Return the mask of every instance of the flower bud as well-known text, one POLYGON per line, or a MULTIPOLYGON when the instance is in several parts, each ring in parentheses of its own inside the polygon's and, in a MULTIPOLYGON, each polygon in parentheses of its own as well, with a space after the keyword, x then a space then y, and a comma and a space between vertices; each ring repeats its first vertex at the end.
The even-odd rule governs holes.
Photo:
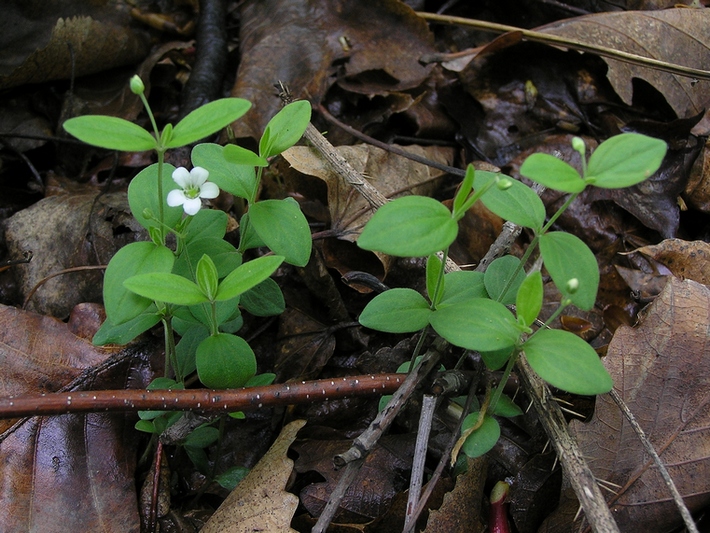
POLYGON ((512 181, 508 178, 502 178, 497 181, 496 185, 497 185, 498 189, 504 191, 508 189, 512 186, 512 181))
POLYGON ((566 291, 570 294, 572 294, 576 293, 579 287, 579 282, 578 278, 572 278, 566 282, 566 291))
POLYGON ((134 75, 130 80, 129 85, 131 90, 134 94, 139 95, 143 94, 145 90, 144 84, 141 79, 138 75, 134 75))
POLYGON ((581 154, 585 154, 586 152, 586 147, 585 143, 583 139, 575 136, 572 140, 572 145, 573 149, 581 154))

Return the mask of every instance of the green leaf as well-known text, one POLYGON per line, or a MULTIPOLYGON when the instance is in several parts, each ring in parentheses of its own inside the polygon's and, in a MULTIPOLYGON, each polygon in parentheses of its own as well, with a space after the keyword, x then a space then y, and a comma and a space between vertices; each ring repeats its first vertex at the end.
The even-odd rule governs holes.
MULTIPOLYGON (((215 302, 215 318, 217 325, 222 325, 222 324, 240 316, 238 307, 240 300, 238 297, 230 300, 215 302)), ((211 305, 204 303, 189 306, 190 313, 201 324, 208 328, 212 322, 213 318, 211 305)))
POLYGON ((241 295, 240 304, 251 314, 255 316, 272 316, 281 314, 285 309, 285 302, 283 294, 277 283, 272 278, 268 278, 241 295))
POLYGON ((429 316, 431 311, 425 298, 417 292, 408 288, 396 288, 381 293, 368 303, 359 317, 359 321, 363 326, 373 329, 390 333, 406 333, 418 331, 427 326, 429 316))
POLYGON ((520 267, 520 260, 514 256, 508 255, 496 259, 489 265, 484 275, 484 283, 487 291, 491 299, 498 301, 504 305, 509 305, 515 303, 516 296, 518 289, 525 278, 525 272, 520 267), (502 294, 503 290, 512 278, 513 280, 506 292, 502 294), (514 280, 512 274, 516 274, 514 280))
POLYGON ((192 218, 185 232, 185 243, 189 244, 200 240, 209 238, 222 239, 225 234, 228 221, 228 217, 226 213, 220 210, 214 209, 200 209, 192 218))
POLYGON ((126 289, 123 284, 125 280, 139 273, 162 272, 171 272, 175 258, 171 250, 164 246, 157 246, 151 242, 133 242, 120 249, 111 260, 105 272, 103 292, 105 309, 108 319, 112 324, 117 326, 125 323, 141 315, 151 304, 151 300, 140 296, 126 289))
POLYGON ((63 125, 64 129, 73 136, 91 145, 114 150, 126 151, 130 152, 151 150, 157 147, 156 139, 144 129, 134 123, 116 117, 93 115, 70 118, 63 125))
POLYGON ((590 310, 595 304, 600 275, 595 256, 582 240, 571 234, 563 232, 551 232, 540 236, 539 244, 541 253, 546 268, 558 289, 578 307, 584 310, 590 310), (567 285, 570 280, 575 278, 579 281, 579 288, 573 293, 567 290, 567 285))
POLYGON ((265 158, 261 157, 252 151, 237 145, 229 144, 224 146, 223 151, 224 159, 228 162, 237 165, 246 165, 258 167, 265 167, 269 165, 269 163, 265 158))
POLYGON ((515 319, 505 306, 489 299, 477 298, 453 305, 441 306, 428 317, 430 323, 437 333, 453 344, 471 350, 493 351, 513 346, 517 340, 520 333, 517 327, 515 319))
POLYGON ((250 203, 255 203, 258 183, 254 165, 238 165, 230 162, 225 159, 223 147, 217 144, 203 143, 194 147, 191 154, 192 165, 203 167, 210 173, 209 180, 215 183, 220 189, 245 199, 250 203))
POLYGON ((256 374, 256 359, 254 353, 244 339, 234 335, 221 333, 215 336, 211 336, 202 341, 197 349, 196 356, 197 371, 201 382, 207 387, 218 389, 236 388, 241 387, 252 377, 256 374))
POLYGON ((249 249, 267 246, 256 232, 253 226, 250 222, 249 211, 242 216, 240 223, 240 241, 239 245, 241 252, 249 249))
POLYGON ((488 294, 485 288, 484 281, 484 275, 482 272, 468 271, 454 271, 444 275, 444 292, 441 300, 439 304, 444 304, 449 305, 467 301, 472 298, 487 298, 488 294))
POLYGON ((280 266, 284 259, 284 256, 263 256, 241 265, 226 277, 220 284, 217 293, 216 300, 220 301, 229 300, 245 292, 254 287, 266 279, 280 266))
POLYGON ((215 481, 221 486, 228 491, 233 491, 240 482, 246 477, 250 470, 246 467, 240 466, 233 466, 215 477, 215 481))
POLYGON ((577 170, 567 163, 551 155, 542 153, 536 153, 527 157, 520 169, 520 174, 525 177, 542 185, 551 189, 569 193, 578 193, 584 190, 586 184, 577 170))
POLYGON ((259 237, 275 254, 284 256, 286 262, 298 266, 304 266, 309 262, 312 245, 312 240, 309 225, 297 202, 291 198, 279 200, 270 200, 260 201, 250 206, 249 213, 249 222, 259 237))
POLYGON ((248 380, 244 387, 253 387, 266 386, 272 384, 276 378, 276 374, 272 373, 263 373, 254 376, 248 380))
POLYGON ((454 198, 453 207, 454 218, 458 220, 463 214, 461 211, 472 190, 474 180, 475 172, 473 165, 469 164, 466 170, 464 178, 454 198))
POLYGON ((586 342, 572 333, 561 330, 550 330, 544 329, 537 332, 524 343, 523 348, 529 364, 541 378, 555 387, 578 395, 594 395, 609 392, 613 385, 611 377, 603 365, 594 349, 586 342))
POLYGON ((246 100, 238 98, 223 98, 204 105, 193 111, 183 118, 173 129, 172 137, 165 148, 176 148, 196 142, 220 130, 236 120, 249 110, 251 103, 246 100))
POLYGON ((204 325, 194 325, 185 332, 176 346, 177 374, 184 379, 196 370, 196 352, 197 348, 202 341, 209 336, 209 331, 204 325))
POLYGON ((192 305, 208 301, 207 297, 195 283, 181 276, 169 273, 159 272, 157 273, 140 274, 129 278, 124 281, 124 286, 139 295, 152 300, 160 301, 177 305, 192 305))
POLYGON ((301 100, 287 105, 280 110, 269 122, 260 141, 259 150, 260 157, 268 158, 281 153, 292 146, 299 141, 306 129, 310 121, 311 113, 311 107, 309 101, 301 100))
POLYGON ((475 175, 474 188, 480 189, 499 178, 508 178, 512 184, 507 190, 500 190, 497 186, 492 186, 482 195, 481 200, 486 207, 499 216, 521 226, 531 228, 537 232, 541 229, 544 223, 546 214, 545 207, 537 194, 521 182, 504 175, 485 171, 476 171, 475 175))
POLYGON ((203 254, 208 254, 213 261, 217 270, 218 278, 222 278, 226 276, 242 264, 242 257, 232 245, 221 238, 208 237, 203 239, 189 242, 176 262, 173 273, 177 274, 189 279, 193 279, 195 272, 196 266, 203 254))
POLYGON ((128 199, 132 214, 143 227, 150 230, 152 228, 160 229, 161 227, 158 221, 161 203, 163 204, 164 216, 164 224, 173 229, 182 218, 183 210, 182 206, 171 207, 167 206, 166 199, 169 191, 180 187, 172 180, 172 173, 176 168, 169 164, 164 164, 162 177, 163 191, 163 200, 158 199, 158 164, 156 163, 145 168, 131 180, 128 189, 128 199), (147 210, 152 213, 153 219, 147 217, 143 214, 147 210))
POLYGON ((522 409, 516 404, 507 396, 503 394, 499 398, 498 402, 495 407, 493 413, 494 415, 499 416, 510 418, 522 415, 523 413, 522 409))
POLYGON ((426 269, 426 281, 427 295, 435 307, 439 302, 443 294, 443 290, 439 290, 439 295, 435 294, 438 283, 444 267, 440 258, 436 254, 432 254, 427 258, 426 269), (437 297, 435 302, 435 295, 438 296, 437 297))
POLYGON ((199 448, 205 448, 216 442, 219 438, 219 431, 217 428, 209 426, 200 426, 193 430, 184 440, 182 444, 188 446, 199 448))
MULTIPOLYGON (((489 415, 485 415, 481 426, 468 436, 461 449, 468 457, 473 458, 480 457, 492 449, 497 442, 500 436, 500 427, 497 421, 489 415)), ((477 422, 479 414, 478 412, 472 412, 465 418, 461 429, 463 434, 477 422)))
POLYGON ((357 244, 363 249, 377 251, 400 257, 422 257, 446 249, 454 240, 458 232, 458 226, 447 207, 432 198, 419 196, 406 196, 395 200, 380 207, 367 224, 358 239, 357 244))
POLYGON ((508 361, 513 352, 514 346, 509 346, 498 350, 486 351, 479 351, 484 362, 487 368, 492 371, 502 368, 508 361))
POLYGON ((610 138, 602 143, 590 157, 585 178, 587 182, 601 188, 621 188, 634 185, 648 178, 658 170, 666 154, 667 144, 662 140, 635 133, 625 133, 610 138))
POLYGON ((542 275, 538 270, 528 275, 519 287, 516 299, 516 312, 519 319, 526 326, 530 326, 538 316, 542 306, 544 289, 543 288, 542 275))
POLYGON ((218 284, 218 273, 214 263, 208 254, 203 254, 197 264, 195 275, 197 284, 203 294, 205 294, 209 300, 214 300, 217 292, 218 284))
POLYGON ((112 344, 123 345, 128 343, 144 332, 156 325, 161 319, 161 315, 157 313, 154 305, 151 305, 141 314, 119 325, 114 325, 109 319, 105 320, 101 326, 96 332, 92 340, 93 345, 102 346, 108 344, 112 344))

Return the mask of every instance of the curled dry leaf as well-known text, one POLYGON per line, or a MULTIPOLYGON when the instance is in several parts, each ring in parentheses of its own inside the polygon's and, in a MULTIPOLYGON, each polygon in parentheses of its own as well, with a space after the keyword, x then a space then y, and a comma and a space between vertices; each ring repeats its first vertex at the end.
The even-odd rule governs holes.
POLYGON ((664 265, 677 277, 683 279, 689 279, 710 286, 710 244, 702 241, 686 241, 679 239, 667 239, 656 245, 645 246, 635 250, 656 260, 664 265))
MULTIPOLYGON (((638 11, 599 13, 556 22, 537 29, 542 32, 567 37, 580 42, 604 46, 617 50, 698 69, 706 69, 710 61, 710 35, 707 31, 710 20, 710 9, 675 8, 659 11, 638 11)), ((632 105, 634 78, 645 80, 662 93, 680 119, 695 115, 710 106, 710 81, 681 76, 608 58, 603 58, 609 67, 607 76, 618 95, 628 105, 632 105)))
MULTIPOLYGON (((692 281, 671 278, 664 290, 649 308, 637 328, 619 327, 609 347, 605 365, 614 379, 616 391, 626 402, 659 454, 691 512, 704 508, 710 503, 710 347, 710 288, 692 281)), ((597 479, 616 485, 608 502, 621 531, 669 531, 682 524, 680 516, 661 477, 646 454, 632 429, 614 402, 605 395, 598 397, 594 418, 587 424, 576 421, 571 423, 571 429, 597 479)), ((548 519, 540 531, 560 533, 578 530, 572 521, 579 506, 566 480, 560 507, 548 519)))
POLYGON ((295 439, 298 432, 305 424, 305 420, 296 420, 285 426, 277 439, 260 461, 230 494, 202 529, 200 533, 250 533, 256 531, 270 533, 297 532, 289 527, 294 513, 298 505, 298 498, 284 489, 291 475, 294 462, 287 457, 288 449, 295 439))

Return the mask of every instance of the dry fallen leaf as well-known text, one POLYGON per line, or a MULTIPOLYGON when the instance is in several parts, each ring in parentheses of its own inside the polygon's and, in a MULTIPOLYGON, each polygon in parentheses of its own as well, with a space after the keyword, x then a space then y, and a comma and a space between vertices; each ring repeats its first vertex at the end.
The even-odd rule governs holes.
POLYGON ((305 420, 296 420, 285 426, 274 444, 258 463, 230 494, 202 529, 200 533, 251 533, 255 531, 270 533, 297 532, 288 526, 298 505, 298 497, 284 490, 293 469, 293 461, 287 457, 287 452, 298 432, 305 424, 305 420))
POLYGON ((679 239, 666 239, 656 245, 645 246, 635 250, 656 260, 664 265, 677 277, 683 279, 689 279, 710 286, 710 244, 702 241, 686 241, 679 239))
MULTIPOLYGON (((616 390, 627 404, 660 455, 691 512, 707 507, 710 498, 710 288, 692 281, 671 278, 664 290, 649 308, 636 328, 620 326, 609 346, 605 364, 614 379, 616 390)), ((572 421, 571 429, 598 480, 615 484, 614 493, 607 499, 621 531, 670 531, 683 523, 663 481, 618 407, 607 395, 598 396, 595 414, 588 424, 572 421)), ((540 531, 560 533, 578 530, 572 522, 579 505, 566 481, 560 506, 548 519, 540 531)))
MULTIPOLYGON (((710 8, 675 8, 659 11, 631 11, 600 13, 573 18, 550 24, 536 29, 542 32, 567 37, 580 42, 593 44, 693 68, 706 69, 710 61, 710 35, 707 30, 710 23, 710 8)), ((679 118, 686 118, 697 114, 710 106, 710 80, 697 80, 604 57, 604 61, 609 65, 608 77, 616 92, 626 104, 633 105, 633 78, 644 79, 662 93, 679 118)))
MULTIPOLYGON (((134 478, 138 444, 133 427, 134 414, 93 413, 31 418, 20 421, 3 420, 0 429, 0 531, 31 532, 97 531, 123 533, 138 532, 140 527, 134 478)), ((142 345, 135 345, 121 352, 93 346, 88 340, 75 336, 66 324, 55 319, 0 305, 0 366, 3 370, 0 393, 4 395, 41 391, 109 389, 146 386, 152 377, 150 354, 155 351, 142 345)))

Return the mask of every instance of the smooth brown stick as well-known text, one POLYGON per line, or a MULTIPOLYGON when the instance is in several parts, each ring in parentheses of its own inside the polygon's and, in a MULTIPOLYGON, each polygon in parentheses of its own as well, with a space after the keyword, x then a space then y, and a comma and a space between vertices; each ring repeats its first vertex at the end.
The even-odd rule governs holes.
POLYGON ((266 407, 316 402, 347 397, 390 394, 396 391, 405 378, 406 374, 379 374, 346 377, 227 390, 209 390, 203 389, 181 390, 111 390, 37 394, 29 394, 0 398, 0 418, 16 418, 29 416, 52 415, 81 412, 125 411, 150 410, 181 411, 235 411, 256 409, 266 407))

